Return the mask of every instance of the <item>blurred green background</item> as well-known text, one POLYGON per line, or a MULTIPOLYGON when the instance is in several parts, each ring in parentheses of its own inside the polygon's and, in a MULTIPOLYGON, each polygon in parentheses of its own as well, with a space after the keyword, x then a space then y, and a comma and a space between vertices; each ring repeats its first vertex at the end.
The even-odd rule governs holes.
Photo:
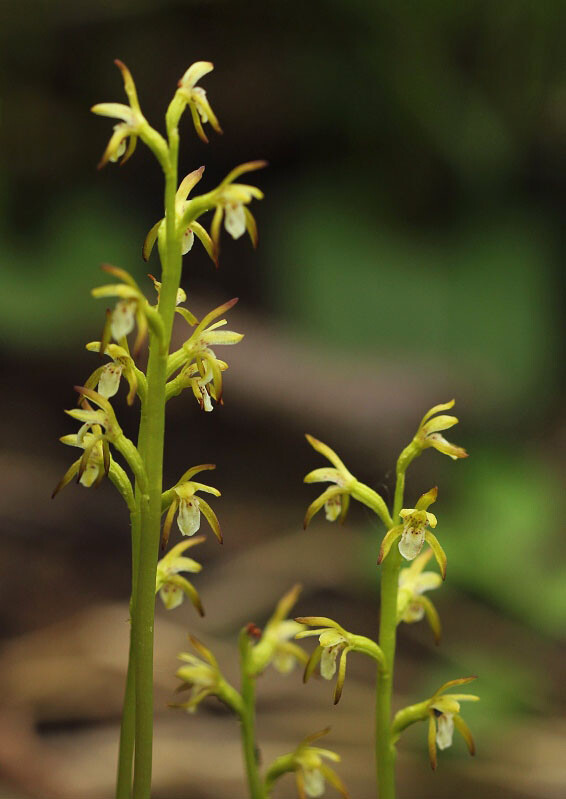
MULTIPOLYGON (((299 611, 331 615, 369 635, 375 630, 376 554, 382 532, 356 507, 344 531, 316 523, 307 535, 298 530, 312 491, 301 486, 302 474, 320 464, 301 437, 305 429, 338 449, 353 472, 390 498, 395 458, 427 408, 455 396, 461 422, 451 437, 472 455, 455 465, 431 450, 412 469, 406 504, 438 482, 439 535, 448 553, 449 577, 437 600, 447 633, 439 653, 421 628, 401 628, 398 702, 415 700, 447 678, 477 672, 482 702, 467 715, 479 741, 478 763, 465 762, 462 747, 442 758, 439 774, 429 776, 423 730, 411 731, 402 747, 400 796, 496 795, 511 797, 563 797, 566 786, 563 672, 566 589, 563 532, 564 375, 562 349, 566 109, 566 3, 521 0, 490 2, 330 0, 309 3, 127 0, 93 3, 28 1, 2 3, 0 229, 3 238, 0 322, 3 362, 2 614, 5 648, 0 670, 12 680, 0 729, 0 775, 6 795, 100 799, 110 795, 123 659, 102 676, 91 674, 93 655, 79 648, 86 676, 74 692, 44 689, 41 660, 63 649, 103 602, 127 608, 129 569, 126 518, 107 484, 92 493, 70 487, 52 506, 48 493, 71 461, 56 439, 71 429, 61 410, 74 402, 72 388, 97 366, 81 346, 99 336, 104 308, 89 297, 104 260, 145 278, 140 244, 162 208, 161 172, 141 145, 126 166, 95 172, 112 124, 89 113, 91 104, 124 100, 116 56, 131 67, 146 117, 158 127, 180 76, 193 60, 212 60, 216 70, 201 81, 225 131, 203 146, 186 117, 182 125, 181 168, 185 173, 205 163, 205 191, 239 162, 266 157, 270 168, 256 177, 267 198, 254 208, 260 229, 260 250, 224 238, 221 266, 216 272, 197 245, 186 260, 183 284, 197 315, 236 294, 241 298, 229 321, 247 337, 229 360, 224 406, 206 417, 185 397, 171 403, 166 473, 172 481, 191 463, 216 461, 226 545, 219 554, 211 540, 201 558, 212 576, 199 586, 209 613, 203 625, 183 606, 162 678, 171 680, 187 628, 232 644, 238 627, 252 618, 261 625, 281 592, 298 578, 305 586, 299 611), (35 768, 13 766, 32 752, 35 768)), ((343 772, 357 799, 372 796, 371 746, 360 731, 371 675, 359 668, 359 696, 333 710, 321 685, 319 705, 309 707, 299 680, 283 689, 296 714, 279 724, 282 699, 275 680, 259 713, 268 743, 290 749, 304 734, 332 723, 333 749, 345 745, 343 772)), ((212 745, 192 758, 203 765, 221 735, 228 754, 224 771, 211 761, 216 783, 157 746, 156 798, 242 796, 235 727, 213 707, 188 720, 174 717, 188 753, 206 726, 212 745)), ((123 409, 124 426, 132 433, 136 413, 123 409)), ((103 633, 96 650, 111 648, 103 633)))

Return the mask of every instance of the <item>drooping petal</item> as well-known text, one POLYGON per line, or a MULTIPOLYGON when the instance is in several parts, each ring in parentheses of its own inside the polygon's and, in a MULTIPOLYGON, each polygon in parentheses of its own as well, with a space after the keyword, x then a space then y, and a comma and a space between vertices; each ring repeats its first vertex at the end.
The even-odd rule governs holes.
POLYGON ((97 389, 98 393, 107 398, 111 398, 112 396, 116 395, 118 391, 123 370, 123 365, 115 361, 114 362, 107 364, 103 369, 99 379, 97 389))
POLYGON ((401 536, 403 529, 402 525, 396 525, 387 532, 381 544, 377 562, 379 566, 387 556, 395 540, 401 536))
POLYGON ((324 647, 321 654, 320 670, 321 676, 325 679, 330 680, 336 672, 336 661, 338 653, 340 650, 340 646, 335 646, 331 647, 324 647))
POLYGON ((334 704, 338 703, 341 697, 346 673, 347 656, 352 647, 346 647, 342 653, 339 666, 337 682, 336 683, 334 695, 334 704))
POLYGON ((432 769, 436 771, 437 763, 436 740, 436 722, 434 713, 431 713, 429 717, 428 736, 427 735, 429 757, 432 769))
POLYGON ((116 305, 112 313, 111 324, 112 335, 115 340, 119 342, 123 337, 128 335, 135 328, 135 313, 137 306, 137 300, 127 299, 129 300, 120 300, 116 305))
POLYGON ((398 546, 401 555, 407 560, 412 560, 421 552, 425 539, 425 532, 424 528, 407 526, 403 530, 398 546))
POLYGON ((431 548, 434 554, 434 556, 440 568, 442 579, 445 580, 446 576, 447 562, 447 558, 445 553, 437 538, 430 530, 425 530, 425 539, 431 548))
POLYGON ((326 501, 324 506, 325 510, 325 519, 331 522, 336 521, 336 520, 341 514, 342 508, 341 497, 340 493, 335 495, 326 501))
POLYGON ((239 238, 246 232, 246 219, 244 211, 244 206, 241 204, 230 204, 225 207, 224 225, 227 232, 235 239, 239 238))
POLYGON ((314 500, 308 508, 306 512, 303 524, 305 529, 306 529, 312 518, 325 504, 331 498, 341 493, 343 489, 339 486, 332 486, 324 491, 319 497, 314 500))
POLYGON ((454 460, 461 458, 469 457, 465 449, 457 446, 448 441, 439 433, 431 433, 426 438, 424 442, 433 447, 442 453, 447 455, 454 460))
POLYGON ((199 497, 198 502, 201 510, 219 542, 219 543, 223 544, 223 539, 219 522, 214 512, 208 503, 203 499, 199 497))
POLYGON ((470 755, 475 756, 476 750, 474 740, 471 732, 468 726, 464 720, 459 715, 455 715, 453 719, 454 724, 456 728, 464 739, 467 745, 470 755))
POLYGON ((454 728, 454 716, 450 713, 442 713, 437 719, 436 744, 440 750, 444 750, 452 745, 454 728))
POLYGON ((190 498, 181 498, 179 502, 179 507, 177 519, 179 529, 183 535, 192 536, 200 529, 200 514, 199 499, 194 496, 190 498))
POLYGON ((166 609, 171 610, 179 606, 183 602, 184 594, 180 587, 173 585, 169 583, 165 583, 161 588, 159 592, 160 597, 166 609))
POLYGON ((185 231, 183 235, 182 242, 182 254, 184 255, 188 253, 192 248, 194 241, 194 233, 189 226, 185 231))
POLYGON ((319 768, 313 769, 303 769, 304 786, 306 794, 312 799, 316 799, 324 794, 325 784, 324 776, 319 768))

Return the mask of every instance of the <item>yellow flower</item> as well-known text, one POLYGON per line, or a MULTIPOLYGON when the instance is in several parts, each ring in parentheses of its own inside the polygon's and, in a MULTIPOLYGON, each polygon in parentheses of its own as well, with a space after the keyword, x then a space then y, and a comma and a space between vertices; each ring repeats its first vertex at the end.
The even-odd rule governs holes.
POLYGON ((247 663, 248 672, 252 677, 262 673, 271 663, 277 671, 283 674, 288 674, 293 670, 297 662, 307 663, 308 657, 304 650, 292 641, 296 634, 305 629, 304 625, 287 618, 290 611, 297 601, 302 586, 297 584, 286 593, 278 603, 274 612, 265 627, 257 644, 250 648, 247 663))
POLYGON ((334 468, 325 467, 316 469, 307 474, 304 479, 304 483, 330 482, 335 484, 328 488, 310 504, 306 512, 303 524, 305 529, 315 514, 324 506, 327 521, 334 521, 339 518, 342 524, 347 513, 351 496, 371 509, 379 516, 387 527, 391 526, 391 519, 386 504, 380 495, 372 489, 357 480, 349 471, 333 449, 310 435, 306 433, 306 438, 313 448, 328 459, 334 468))
POLYGON ((345 786, 335 771, 323 761, 340 762, 340 756, 333 751, 311 745, 317 740, 329 732, 329 727, 305 738, 293 752, 279 757, 272 763, 266 774, 265 786, 270 796, 274 783, 285 773, 294 772, 299 799, 316 799, 324 794, 326 780, 346 799, 350 798, 345 786))
POLYGON ((137 324, 138 332, 133 349, 134 354, 138 353, 147 334, 148 326, 146 312, 148 305, 147 300, 134 279, 127 271, 104 263, 101 269, 122 281, 121 283, 103 285, 92 290, 92 296, 96 298, 113 297, 119 297, 118 301, 113 311, 109 313, 101 339, 101 352, 104 352, 111 337, 119 344, 123 346, 125 339, 137 324))
MULTIPOLYGON (((127 380, 129 387, 127 398, 128 405, 132 405, 138 390, 138 374, 133 361, 127 350, 119 345, 110 343, 104 350, 104 354, 111 358, 111 362, 103 366, 98 367, 90 376, 85 383, 86 388, 96 388, 97 392, 102 396, 108 399, 117 394, 122 376, 127 380)), ((97 341, 87 343, 86 349, 92 352, 100 353, 101 343, 97 341)))
POLYGON ((436 500, 438 492, 437 486, 420 497, 415 508, 400 510, 400 516, 403 520, 403 524, 395 526, 389 530, 382 542, 378 559, 378 565, 382 562, 389 552, 393 543, 399 538, 398 548, 401 554, 406 560, 413 560, 420 552, 425 542, 429 544, 439 565, 443 580, 446 575, 446 555, 438 540, 428 527, 436 527, 437 520, 434 514, 427 512, 427 508, 436 500))
POLYGON ((87 421, 82 426, 77 433, 64 436, 59 440, 66 445, 80 448, 84 451, 82 457, 75 461, 67 471, 52 493, 53 499, 76 475, 79 483, 85 487, 97 486, 109 471, 111 459, 108 443, 99 424, 92 424, 87 421))
POLYGON ((166 548, 173 520, 177 512, 177 522, 180 532, 186 536, 193 536, 200 528, 200 517, 202 512, 218 540, 222 544, 222 536, 218 519, 209 504, 201 497, 196 497, 196 492, 204 492, 219 497, 221 493, 216 488, 194 481, 190 479, 202 471, 216 468, 213 464, 204 464, 188 469, 176 485, 162 496, 162 510, 168 509, 163 528, 161 549, 166 548))
POLYGON ((123 165, 131 156, 135 149, 140 129, 146 122, 141 111, 134 82, 129 70, 118 58, 114 62, 121 71, 125 90, 129 101, 129 105, 118 103, 102 103, 94 106, 90 109, 94 114, 121 120, 114 128, 114 132, 98 165, 99 170, 109 161, 116 162, 121 156, 123 165))
POLYGON ((431 766, 435 771, 437 764, 436 748, 443 750, 451 746, 455 727, 462 736, 472 757, 475 753, 475 744, 470 729, 460 715, 460 701, 479 701, 479 696, 468 694, 447 694, 443 693, 449 688, 468 683, 477 678, 473 677, 461 678, 447 682, 439 688, 427 703, 429 719, 428 747, 431 766))
POLYGON ((222 130, 208 100, 204 89, 196 85, 200 79, 213 70, 214 66, 211 62, 200 61, 192 64, 186 71, 179 81, 177 95, 183 98, 189 106, 196 132, 203 142, 208 143, 208 139, 203 128, 203 124, 209 123, 217 133, 221 134, 222 130))
POLYGON ((233 182, 242 174, 263 168, 268 164, 264 161, 259 160, 245 163, 233 169, 211 194, 211 198, 216 208, 211 225, 211 237, 214 249, 214 259, 218 260, 221 224, 223 219, 226 231, 235 239, 239 238, 247 231, 254 247, 258 245, 258 236, 257 225, 253 216, 247 207, 253 199, 261 200, 264 196, 263 192, 255 186, 233 182))
MULTIPOLYGON (((205 248, 210 258, 218 265, 215 255, 212 241, 205 228, 196 221, 192 221, 182 232, 181 248, 183 255, 188 253, 192 248, 195 234, 205 248)), ((205 167, 201 167, 188 174, 181 183, 177 191, 175 204, 177 226, 181 225, 182 218, 187 208, 189 194, 202 177, 205 167)), ((160 234, 164 232, 165 221, 163 217, 153 226, 147 235, 142 250, 142 255, 145 261, 148 261, 155 242, 160 234)))
POLYGON ((311 636, 319 636, 319 644, 313 652, 307 663, 304 674, 304 682, 308 681, 320 661, 320 675, 327 680, 332 679, 337 669, 337 661, 339 656, 339 663, 338 676, 334 693, 334 704, 337 704, 341 697, 346 673, 347 654, 351 651, 356 651, 367 655, 376 660, 381 668, 385 668, 385 662, 382 650, 376 643, 367 637, 350 633, 333 620, 326 617, 298 617, 296 621, 301 624, 315 627, 316 629, 308 630, 297 633, 296 638, 300 639, 311 636))
POLYGON ((446 430, 458 423, 458 418, 453 416, 445 415, 436 416, 437 414, 450 409, 454 406, 456 400, 451 400, 450 402, 437 405, 432 408, 426 413, 421 422, 414 440, 423 449, 432 447, 455 460, 462 458, 468 457, 466 450, 447 441, 440 433, 446 430))
POLYGON ((169 551, 157 564, 156 581, 156 591, 159 595, 166 609, 170 610, 179 606, 186 595, 202 617, 204 613, 199 595, 191 583, 185 578, 181 576, 180 572, 198 573, 203 568, 198 562, 182 555, 187 549, 205 541, 205 536, 199 536, 189 540, 180 542, 169 551))
POLYGON ((399 583, 397 601, 397 622, 414 623, 420 621, 425 615, 434 635, 437 645, 441 635, 441 623, 437 612, 433 604, 427 597, 423 596, 424 592, 438 588, 442 582, 442 578, 438 573, 430 571, 422 571, 434 553, 429 549, 417 557, 409 567, 399 570, 399 583))
POLYGON ((352 491, 357 482, 355 477, 349 472, 345 465, 335 452, 328 446, 307 433, 306 438, 313 448, 328 459, 332 464, 334 468, 325 467, 316 469, 308 473, 304 478, 304 483, 330 482, 335 484, 328 488, 311 503, 307 510, 304 520, 304 527, 306 528, 315 514, 324 506, 326 519, 332 522, 339 518, 342 523, 347 513, 352 491))

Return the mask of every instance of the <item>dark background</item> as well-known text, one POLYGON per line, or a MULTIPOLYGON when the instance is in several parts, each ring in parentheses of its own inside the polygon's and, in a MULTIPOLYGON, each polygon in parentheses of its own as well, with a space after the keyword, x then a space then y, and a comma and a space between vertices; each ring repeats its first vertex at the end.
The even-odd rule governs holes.
MULTIPOLYGON (((3 361, 0 619, 4 638, 0 727, 0 797, 103 799, 111 794, 128 627, 129 553, 127 516, 108 483, 89 493, 72 485, 51 504, 49 494, 74 457, 56 438, 76 428, 62 413, 76 401, 72 389, 99 364, 82 346, 100 335, 104 306, 89 297, 102 261, 115 262, 144 282, 141 243, 163 207, 160 169, 141 145, 124 168, 95 169, 113 125, 87 110, 96 102, 124 102, 116 56, 132 69, 145 116, 158 128, 179 78, 193 60, 212 60, 216 70, 201 81, 225 131, 205 145, 196 138, 187 113, 181 126, 181 173, 206 163, 203 190, 211 189, 235 163, 266 157, 270 169, 252 176, 267 196, 253 207, 260 229, 259 251, 223 236, 221 268, 216 272, 197 243, 185 261, 183 285, 197 316, 234 295, 241 297, 228 326, 247 335, 238 347, 217 353, 229 361, 223 407, 204 415, 188 393, 169 403, 166 484, 195 462, 217 462, 211 481, 224 495, 215 504, 227 541, 221 551, 212 537, 194 554, 206 567, 195 580, 208 614, 202 623, 188 606, 158 617, 155 799, 244 796, 236 725, 210 700, 194 718, 170 711, 176 660, 190 629, 211 645, 234 680, 237 630, 248 620, 263 624, 276 600, 297 579, 305 586, 296 612, 330 615, 357 633, 375 634, 379 574, 374 563, 382 532, 364 508, 354 507, 343 530, 319 520, 304 534, 300 521, 316 490, 300 483, 305 472, 323 463, 302 439, 305 430, 334 446, 357 476, 391 498, 395 459, 429 406, 456 396, 460 425, 449 433, 472 457, 454 464, 431 449, 411 468, 405 504, 411 507, 420 493, 439 483, 438 534, 448 554, 448 580, 434 598, 446 631, 439 651, 424 624, 400 628, 396 706, 426 697, 445 679, 475 672, 482 703, 463 709, 478 742, 477 762, 469 761, 459 738, 432 775, 427 762, 425 725, 411 730, 399 745, 400 797, 492 796, 543 799, 562 796, 566 784, 563 670, 566 601, 561 484, 565 432, 561 343, 566 117, 565 3, 559 2, 266 2, 28 2, 1 4, 2 103, 0 195, 2 246, 0 325, 3 361)), ((328 746, 344 756, 340 770, 355 799, 373 796, 371 665, 351 656, 343 700, 333 709, 327 682, 303 688, 297 673, 286 679, 267 674, 259 686, 259 733, 265 761, 293 748, 304 735, 331 724, 328 746)), ((134 436, 137 410, 126 409, 122 392, 114 403, 124 428, 134 436)), ((277 795, 294 795, 290 777, 277 795)))

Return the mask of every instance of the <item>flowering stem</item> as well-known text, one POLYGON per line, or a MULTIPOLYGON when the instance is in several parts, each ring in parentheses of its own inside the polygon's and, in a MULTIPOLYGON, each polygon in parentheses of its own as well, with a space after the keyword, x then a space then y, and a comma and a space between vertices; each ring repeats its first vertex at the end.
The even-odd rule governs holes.
POLYGON ((168 163, 163 164, 165 173, 165 216, 166 240, 162 253, 162 281, 158 310, 163 322, 163 337, 151 334, 147 378, 147 396, 142 411, 140 426, 140 438, 143 443, 142 452, 147 478, 147 489, 141 494, 141 533, 137 582, 133 607, 133 623, 132 627, 135 674, 135 741, 133 799, 149 799, 151 787, 153 723, 153 643, 156 569, 158 556, 160 532, 165 404, 165 390, 167 363, 177 291, 180 281, 182 261, 181 245, 177 235, 175 211, 175 196, 177 188, 177 165, 178 137, 170 142, 168 163))
POLYGON ((241 694, 243 702, 242 712, 240 712, 242 745, 248 783, 250 799, 265 799, 266 795, 264 786, 259 774, 256 742, 255 735, 255 678, 248 675, 248 655, 250 644, 247 633, 244 628, 240 634, 239 644, 240 648, 241 676, 241 694))
POLYGON ((130 640, 128 665, 121 723, 116 788, 116 799, 130 799, 132 787, 132 773, 135 737, 135 659, 132 629, 133 606, 137 585, 137 574, 139 562, 140 530, 140 513, 139 490, 136 499, 132 496, 132 508, 130 516, 131 524, 132 556, 132 592, 130 602, 130 640))
MULTIPOLYGON (((397 624, 397 606, 398 580, 402 557, 397 547, 393 547, 382 565, 379 644, 385 657, 385 673, 378 672, 376 695, 376 758, 379 799, 395 799, 395 762, 396 754, 391 726, 391 711, 397 624)), ((403 503, 406 470, 413 459, 420 452, 412 442, 401 454, 397 463, 397 475, 392 519, 393 525, 398 519, 403 503)))

